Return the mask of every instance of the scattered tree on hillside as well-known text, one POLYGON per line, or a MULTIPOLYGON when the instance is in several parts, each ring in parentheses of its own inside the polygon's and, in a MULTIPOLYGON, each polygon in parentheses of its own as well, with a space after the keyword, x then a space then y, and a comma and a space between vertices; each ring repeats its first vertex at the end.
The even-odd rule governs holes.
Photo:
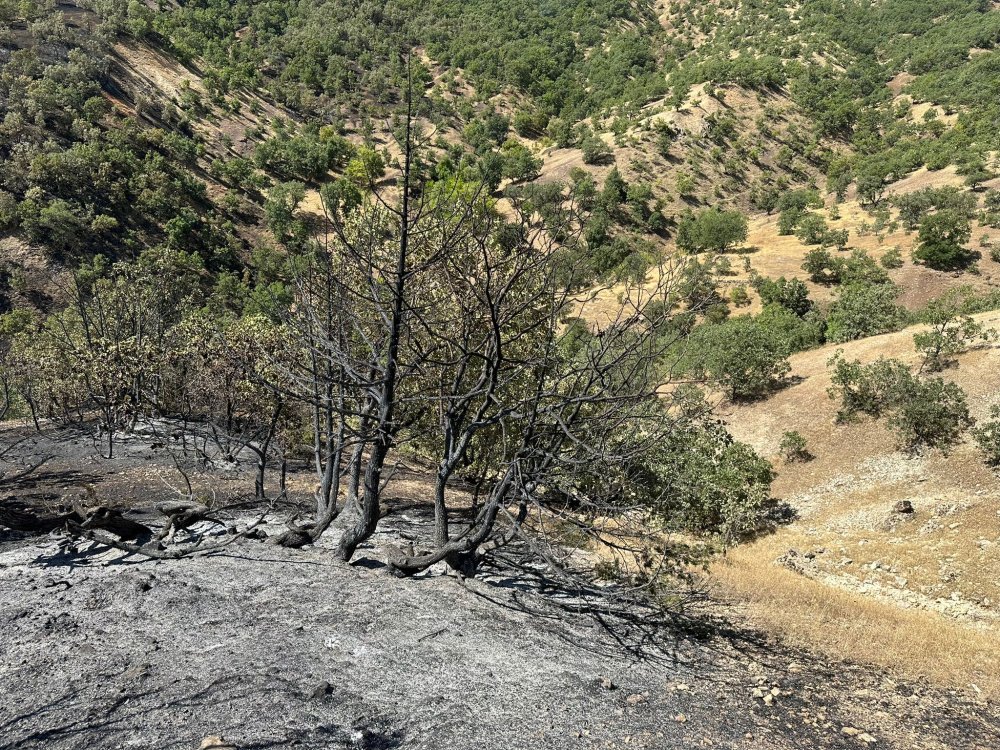
POLYGON ((973 259, 972 253, 963 246, 971 237, 970 223, 966 217, 953 210, 944 210, 925 216, 920 223, 918 238, 919 243, 913 254, 914 259, 938 270, 954 270, 967 266, 973 259))
POLYGON ((698 368, 723 387, 731 400, 759 398, 775 388, 789 371, 788 352, 783 342, 769 329, 750 316, 740 316, 721 323, 698 326, 692 335, 692 347, 698 368))
POLYGON ((842 402, 837 421, 847 421, 861 414, 877 417, 889 415, 889 425, 896 432, 901 449, 913 452, 925 447, 946 450, 958 442, 963 432, 974 424, 969 413, 965 394, 959 386, 939 378, 921 378, 913 375, 905 364, 897 360, 882 358, 868 366, 856 361, 848 362, 839 351, 827 364, 833 368, 829 397, 842 402))
POLYGON ((736 211, 725 211, 717 209, 709 209, 698 214, 687 214, 681 220, 678 227, 676 240, 678 247, 689 252, 726 252, 734 246, 746 240, 748 225, 746 217, 736 211))
POLYGON ((928 330, 914 334, 914 346, 924 356, 920 369, 932 372, 942 370, 950 364, 956 355, 974 346, 976 342, 985 342, 989 340, 992 333, 970 316, 963 313, 963 302, 969 297, 968 290, 954 290, 940 298, 930 301, 921 318, 930 326, 928 330))

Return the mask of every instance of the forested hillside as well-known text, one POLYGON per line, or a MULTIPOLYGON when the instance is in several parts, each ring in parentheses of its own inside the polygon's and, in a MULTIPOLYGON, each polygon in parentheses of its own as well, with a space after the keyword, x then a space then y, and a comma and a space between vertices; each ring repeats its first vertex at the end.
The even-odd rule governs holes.
MULTIPOLYGON (((513 578, 553 575, 584 598, 683 611, 700 571, 737 544, 770 556, 775 544, 821 533, 796 524, 845 469, 836 460, 838 435, 855 436, 852 462, 891 456, 974 480, 979 533, 998 544, 995 474, 1000 463, 1000 395, 988 384, 999 350, 991 312, 1000 302, 1000 6, 976 0, 0 0, 0 421, 22 431, 0 460, 0 491, 10 486, 17 513, 0 504, 0 526, 58 532, 134 555, 172 561, 217 548, 191 529, 215 523, 240 542, 265 539, 288 550, 327 543, 344 563, 375 548, 399 577, 446 569, 464 580, 491 566, 514 565, 513 578), (137 450, 183 485, 156 528, 109 473, 75 474, 78 455, 18 453, 30 430, 88 436, 91 455, 131 473, 137 450), (85 489, 82 501, 53 478, 23 503, 19 483, 50 460, 85 489), (428 518, 407 528, 411 505, 428 518)), ((993 588, 947 590, 932 581, 911 601, 948 614, 971 612, 993 629, 993 588), (963 605, 934 608, 946 594, 963 605)), ((940 680, 1000 695, 979 644, 940 680)), ((760 578, 729 572, 729 595, 753 603, 760 578)), ((780 562, 817 582, 829 570, 780 562)), ((932 564, 913 554, 922 581, 932 564)))

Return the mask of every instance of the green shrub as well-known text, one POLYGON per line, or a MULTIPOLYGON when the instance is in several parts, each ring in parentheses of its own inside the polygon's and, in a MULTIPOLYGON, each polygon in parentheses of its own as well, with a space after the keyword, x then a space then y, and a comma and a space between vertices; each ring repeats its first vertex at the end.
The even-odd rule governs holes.
POLYGON ((839 351, 829 362, 834 368, 829 396, 842 402, 837 421, 848 421, 861 413, 876 417, 888 414, 890 427, 896 432, 900 448, 913 452, 925 447, 946 450, 960 440, 962 433, 973 425, 965 394, 958 385, 939 378, 923 379, 914 376, 905 364, 896 360, 882 358, 869 365, 844 360, 839 351))
POLYGON ((990 420, 983 423, 978 427, 972 430, 972 434, 979 448, 983 454, 985 462, 992 467, 1000 467, 1000 406, 993 405, 990 411, 990 420))
POLYGON ((776 279, 757 276, 753 281, 753 285, 759 295, 764 306, 776 304, 789 310, 800 317, 804 316, 813 308, 813 304, 809 297, 808 287, 799 279, 787 279, 783 276, 776 279))
POLYGON ((903 261, 902 254, 898 246, 894 246, 885 252, 880 259, 880 264, 883 268, 890 269, 897 269, 903 267, 903 261))
POLYGON ((898 330, 908 322, 909 314, 895 302, 899 289, 893 284, 850 283, 842 287, 840 294, 828 312, 826 337, 829 342, 844 342, 898 330))
POLYGON ((833 370, 828 396, 842 403, 836 417, 838 422, 852 421, 859 413, 877 418, 896 405, 898 399, 912 377, 909 368, 903 363, 894 359, 880 358, 874 363, 864 365, 858 361, 848 361, 843 358, 843 351, 838 351, 827 363, 833 370))
POLYGON ((924 447, 946 450, 958 442, 963 432, 973 425, 973 421, 970 416, 965 393, 957 384, 938 378, 925 380, 912 380, 889 420, 889 424, 896 432, 902 448, 913 452, 924 447))
POLYGON ((787 346, 769 328, 750 316, 740 316, 718 324, 704 324, 695 329, 691 338, 691 348, 698 358, 697 366, 723 387, 731 400, 740 400, 758 398, 773 390, 790 369, 787 359, 787 346))
POLYGON ((824 218, 818 214, 809 212, 802 215, 798 221, 795 230, 795 235, 803 244, 812 245, 820 244, 828 230, 826 222, 824 218))
POLYGON ((702 252, 707 251, 724 252, 737 244, 746 240, 748 225, 746 217, 736 211, 724 211, 717 209, 709 209, 698 214, 688 213, 680 220, 676 240, 678 248, 690 252, 702 252))
POLYGON ((783 433, 779 447, 779 451, 783 459, 788 463, 809 461, 813 457, 807 447, 807 441, 798 431, 787 431, 783 433))
POLYGON ((987 332, 984 326, 968 315, 963 313, 963 309, 968 303, 970 296, 969 289, 952 291, 937 299, 931 301, 921 315, 921 319, 929 325, 929 329, 915 334, 913 338, 915 347, 923 356, 921 370, 934 371, 942 370, 951 363, 956 355, 972 347, 975 343, 988 341, 992 332, 987 332))
POLYGON ((918 237, 919 243, 913 254, 914 259, 936 270, 955 270, 968 266, 973 259, 972 253, 963 246, 972 236, 968 218, 953 210, 944 210, 927 216, 921 221, 918 237))
POLYGON ((802 268, 813 282, 824 284, 835 284, 840 282, 844 266, 843 261, 833 256, 827 248, 817 247, 807 253, 802 264, 802 268))

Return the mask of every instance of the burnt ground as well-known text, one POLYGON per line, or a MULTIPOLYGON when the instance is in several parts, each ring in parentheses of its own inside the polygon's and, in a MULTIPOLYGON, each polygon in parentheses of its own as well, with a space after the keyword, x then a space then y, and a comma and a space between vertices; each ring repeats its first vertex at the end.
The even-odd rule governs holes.
MULTIPOLYGON (((324 545, 293 552, 245 539, 213 555, 176 561, 151 561, 83 544, 71 553, 57 536, 26 538, 0 530, 0 750, 40 748, 197 748, 206 736, 223 736, 237 748, 412 748, 425 750, 556 748, 994 748, 1000 746, 1000 712, 995 705, 928 685, 914 684, 861 665, 825 661, 713 616, 710 610, 696 616, 705 631, 651 625, 637 618, 574 612, 574 600, 551 586, 543 591, 497 566, 466 586, 436 570, 406 581, 392 577, 380 563, 385 547, 399 541, 391 518, 353 566, 337 565, 324 545)), ((158 439, 131 439, 112 462, 96 458, 88 435, 63 430, 17 446, 22 455, 57 455, 33 476, 2 493, 47 504, 76 491, 79 483, 93 483, 100 497, 141 507, 172 492, 157 473, 169 467, 158 439)), ((240 475, 214 468, 194 478, 240 475)), ((418 511, 409 506, 407 525, 418 511)))

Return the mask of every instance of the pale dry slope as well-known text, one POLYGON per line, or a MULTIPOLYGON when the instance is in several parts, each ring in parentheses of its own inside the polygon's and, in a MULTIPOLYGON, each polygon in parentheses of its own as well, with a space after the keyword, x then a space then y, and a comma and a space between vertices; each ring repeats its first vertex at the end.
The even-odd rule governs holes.
MULTIPOLYGON (((840 348, 848 358, 868 362, 887 355, 917 365, 911 329, 793 356, 792 385, 763 402, 734 407, 725 416, 734 434, 774 460, 780 471, 774 493, 794 506, 800 517, 772 536, 732 552, 713 569, 721 589, 746 604, 751 615, 772 629, 829 652, 961 686, 970 691, 1000 695, 1000 480, 984 464, 970 439, 945 456, 938 452, 912 458, 896 450, 894 437, 882 420, 836 425, 837 403, 828 397, 828 359, 840 348), (814 461, 783 465, 777 454, 783 431, 797 430, 807 439, 814 461), (908 499, 916 511, 910 515, 895 512, 895 503, 908 499)), ((965 388, 973 415, 981 420, 1000 399, 1000 348, 992 347, 961 354, 959 366, 942 374, 965 388)), ((977 316, 989 327, 1000 328, 1000 312, 977 316)))

